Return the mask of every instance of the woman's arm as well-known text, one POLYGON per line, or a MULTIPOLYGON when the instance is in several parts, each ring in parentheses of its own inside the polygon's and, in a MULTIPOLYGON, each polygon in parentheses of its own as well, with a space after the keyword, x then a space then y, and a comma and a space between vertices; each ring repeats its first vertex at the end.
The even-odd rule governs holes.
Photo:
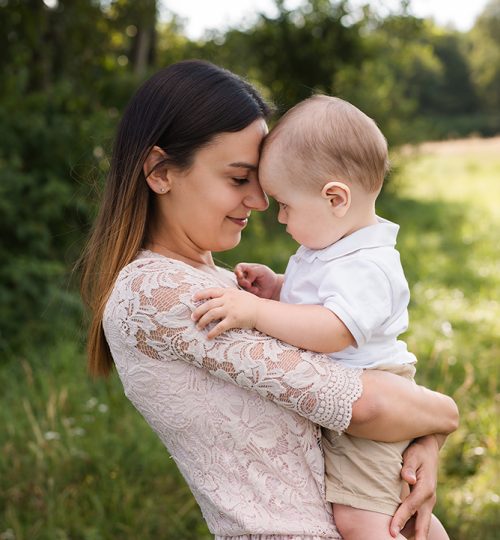
POLYGON ((329 429, 343 432, 351 423, 350 432, 358 436, 378 440, 401 440, 427 434, 452 431, 456 421, 449 398, 416 386, 402 378, 391 374, 347 368, 320 354, 296 348, 252 330, 233 330, 211 341, 206 340, 206 332, 199 331, 190 316, 195 307, 191 298, 197 290, 215 285, 211 276, 164 258, 142 261, 135 271, 123 276, 117 284, 122 297, 113 311, 113 324, 120 328, 124 339, 142 354, 159 361, 181 360, 205 369, 215 376, 252 391, 329 429))
POLYGON ((454 401, 449 397, 416 384, 402 377, 386 372, 374 370, 365 370, 362 376, 363 392, 360 398, 354 403, 351 422, 347 432, 354 436, 387 442, 393 442, 438 433, 447 435, 457 429, 459 416, 457 407, 454 401))

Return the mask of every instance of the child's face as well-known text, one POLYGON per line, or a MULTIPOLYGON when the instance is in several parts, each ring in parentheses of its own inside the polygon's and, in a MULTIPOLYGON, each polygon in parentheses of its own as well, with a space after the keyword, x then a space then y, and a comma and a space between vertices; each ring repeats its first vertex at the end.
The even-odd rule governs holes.
POLYGON ((263 190, 277 201, 279 205, 278 221, 286 226, 287 233, 291 235, 297 242, 311 249, 322 249, 332 244, 341 238, 344 234, 333 214, 328 199, 322 196, 320 187, 315 188, 311 186, 300 187, 300 178, 290 178, 289 169, 284 167, 282 156, 277 156, 277 152, 272 146, 262 158, 259 165, 259 178, 263 190))

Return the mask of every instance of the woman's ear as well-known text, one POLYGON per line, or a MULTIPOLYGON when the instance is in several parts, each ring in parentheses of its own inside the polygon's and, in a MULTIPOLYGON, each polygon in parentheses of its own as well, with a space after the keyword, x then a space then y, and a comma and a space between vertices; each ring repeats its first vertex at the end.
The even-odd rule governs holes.
POLYGON ((341 182, 331 181, 324 186, 321 192, 322 197, 328 200, 336 217, 344 217, 351 205, 351 190, 346 184, 341 182))
POLYGON ((164 150, 157 146, 154 146, 149 153, 143 165, 143 171, 147 182, 151 190, 155 193, 160 195, 168 192, 171 186, 167 168, 158 165, 165 160, 167 156, 164 150))

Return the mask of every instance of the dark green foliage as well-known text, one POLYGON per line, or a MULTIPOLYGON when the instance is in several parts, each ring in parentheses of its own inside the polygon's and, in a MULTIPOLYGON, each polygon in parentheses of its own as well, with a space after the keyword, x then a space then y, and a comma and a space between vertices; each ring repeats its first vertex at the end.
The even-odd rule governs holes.
POLYGON ((234 48, 233 41, 239 42, 243 36, 248 51, 245 56, 247 64, 245 71, 249 72, 271 92, 271 97, 283 112, 300 101, 310 96, 312 92, 322 92, 329 93, 335 86, 336 75, 343 66, 359 64, 362 48, 362 41, 358 25, 347 26, 343 21, 347 13, 346 2, 331 3, 327 0, 311 0, 295 11, 286 10, 283 2, 277 2, 279 11, 277 19, 270 19, 262 15, 253 27, 239 36, 237 31, 228 32, 222 47, 234 48))
MULTIPOLYGON (((82 249, 84 237, 93 217, 97 193, 93 188, 99 184, 107 168, 106 153, 119 108, 124 105, 137 81, 117 64, 115 54, 121 52, 113 33, 119 26, 119 14, 110 9, 105 13, 99 3, 87 0, 59 2, 57 9, 49 9, 41 2, 11 2, 0 10, 2 27, 10 30, 0 36, 0 60, 3 75, 0 96, 0 225, 3 238, 0 249, 0 351, 17 350, 34 342, 58 335, 69 322, 69 329, 81 320, 81 309, 75 290, 76 279, 70 284, 71 270, 82 249)), ((127 21, 122 21, 121 32, 127 21)))
POLYGON ((54 317, 65 318, 77 308, 74 297, 69 293, 68 272, 82 247, 82 232, 90 221, 92 212, 87 196, 89 190, 87 179, 91 176, 98 176, 98 162, 93 155, 95 138, 99 133, 102 141, 109 120, 104 113, 86 116, 82 113, 75 115, 73 111, 82 107, 70 89, 61 85, 52 87, 50 95, 40 92, 27 94, 22 101, 12 96, 4 99, 0 108, 0 219, 3 240, 0 246, 0 319, 2 323, 0 350, 6 346, 7 338, 15 348, 17 339, 22 334, 39 340, 38 330, 51 327, 54 317))
POLYGON ((478 18, 473 28, 469 33, 468 38, 469 56, 473 80, 479 97, 481 110, 498 113, 500 106, 500 66, 500 0, 490 0, 482 13, 478 18))

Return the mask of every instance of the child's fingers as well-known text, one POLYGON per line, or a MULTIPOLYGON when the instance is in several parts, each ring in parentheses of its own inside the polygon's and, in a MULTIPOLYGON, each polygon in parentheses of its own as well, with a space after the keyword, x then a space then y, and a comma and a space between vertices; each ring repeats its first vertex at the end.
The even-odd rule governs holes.
POLYGON ((244 277, 245 273, 245 265, 244 263, 240 263, 236 265, 234 269, 234 272, 238 279, 244 277))
POLYGON ((252 284, 248 279, 244 278, 238 278, 237 281, 239 286, 246 290, 249 290, 252 286, 252 284))
POLYGON ((212 329, 211 329, 207 335, 208 340, 209 339, 213 339, 228 330, 233 327, 227 322, 227 319, 225 319, 220 322, 212 329))
POLYGON ((256 286, 251 285, 244 289, 246 290, 246 291, 255 295, 258 295, 259 291, 260 293, 260 288, 256 286))
POLYGON ((248 279, 252 283, 256 278, 260 276, 262 272, 261 265, 252 264, 248 263, 239 263, 235 268, 235 272, 237 276, 248 279))
POLYGON ((194 321, 198 321, 201 317, 211 310, 221 306, 221 301, 222 302, 220 298, 215 298, 205 302, 194 310, 191 315, 191 319, 194 321))
POLYGON ((202 329, 212 322, 218 320, 223 320, 226 316, 226 310, 222 307, 217 307, 212 309, 206 313, 202 316, 200 318, 197 322, 197 328, 202 329))
POLYGON ((234 272, 238 283, 241 287, 246 289, 247 288, 251 285, 248 274, 242 266, 241 264, 235 268, 234 272))
POLYGON ((209 288, 196 292, 193 296, 193 301, 207 300, 207 299, 220 297, 224 294, 225 288, 209 288))
POLYGON ((251 263, 249 263, 241 262, 237 264, 234 269, 235 273, 241 272, 242 273, 243 273, 249 270, 248 269, 252 268, 253 264, 251 263))

